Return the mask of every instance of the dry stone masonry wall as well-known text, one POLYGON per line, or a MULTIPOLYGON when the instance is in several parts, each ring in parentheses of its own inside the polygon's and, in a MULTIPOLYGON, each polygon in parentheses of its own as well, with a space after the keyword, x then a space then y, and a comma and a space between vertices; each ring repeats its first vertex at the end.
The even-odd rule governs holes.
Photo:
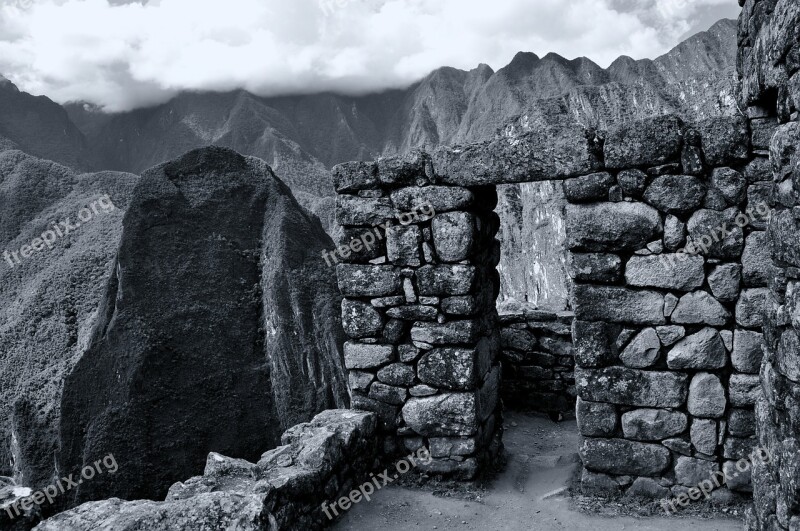
POLYGON ((337 265, 338 283, 344 297, 342 315, 345 332, 351 337, 344 348, 353 408, 377 412, 384 434, 384 451, 389 455, 427 447, 434 460, 420 469, 467 479, 475 476, 480 466, 495 457, 500 449, 501 409, 498 397, 500 344, 494 305, 500 286, 496 268, 499 258, 499 245, 495 238, 500 222, 493 210, 498 200, 494 187, 435 185, 431 159, 424 153, 416 152, 402 158, 385 159, 375 163, 347 163, 333 169, 337 199, 336 217, 345 234, 343 257, 367 233, 374 233, 380 243, 374 250, 350 254, 337 265))
POLYGON ((574 317, 572 312, 552 312, 524 307, 501 308, 500 313, 503 380, 501 386, 501 395, 506 408, 523 411, 537 411, 551 414, 574 415, 576 391, 574 376, 574 358, 571 335, 572 322, 574 317))
POLYGON ((762 393, 756 407, 759 443, 773 458, 767 463, 756 462, 753 471, 754 501, 753 511, 748 515, 748 527, 753 530, 800 530, 800 348, 798 312, 800 308, 800 185, 800 124, 797 119, 800 108, 800 4, 795 0, 746 0, 739 22, 739 74, 741 85, 740 105, 749 118, 760 161, 773 179, 774 191, 771 201, 774 211, 767 235, 775 268, 770 273, 770 289, 767 299, 765 322, 765 354, 761 370, 762 393))
MULTIPOLYGON (((585 468, 581 482, 586 493, 622 492, 651 497, 675 496, 748 455, 756 444, 753 412, 761 357, 761 317, 770 272, 765 231, 772 186, 764 161, 752 160, 748 123, 740 118, 712 119, 690 127, 675 117, 667 116, 631 124, 607 134, 605 141, 605 171, 566 180, 563 184, 568 201, 566 216, 571 275, 575 283, 573 296, 578 425, 584 439, 580 452, 585 468)), ((747 492, 751 489, 748 476, 740 475, 714 496, 731 496, 732 491, 747 492)))

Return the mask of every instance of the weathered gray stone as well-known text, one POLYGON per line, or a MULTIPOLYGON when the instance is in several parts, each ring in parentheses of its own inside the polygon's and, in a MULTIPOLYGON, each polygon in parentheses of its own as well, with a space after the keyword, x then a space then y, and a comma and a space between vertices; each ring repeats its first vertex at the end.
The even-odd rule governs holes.
POLYGON ((593 496, 600 497, 617 495, 621 490, 621 485, 611 476, 605 474, 595 473, 584 468, 581 477, 581 492, 586 496, 593 496))
POLYGON ((476 360, 477 354, 474 349, 443 348, 432 350, 421 358, 418 364, 418 377, 424 383, 434 387, 455 390, 468 390, 475 387, 477 379, 476 368, 476 360))
POLYGON ((430 207, 437 213, 470 208, 474 202, 474 194, 468 189, 455 186, 433 186, 421 187, 413 186, 396 190, 391 193, 391 200, 398 211, 408 212, 421 207, 430 207))
POLYGON ((684 327, 675 325, 668 326, 656 327, 656 332, 663 346, 667 347, 674 344, 686 336, 686 331, 684 327))
POLYGON ((333 167, 331 172, 337 193, 349 193, 367 189, 372 189, 376 188, 378 184, 377 171, 377 165, 373 162, 347 162, 333 167))
POLYGON ((403 405, 408 396, 408 392, 406 388, 387 385, 379 382, 374 382, 370 387, 369 394, 369 398, 393 405, 403 405))
POLYGON ((574 309, 577 320, 603 320, 607 322, 646 325, 658 325, 665 324, 666 320, 663 313, 664 305, 664 296, 658 292, 641 290, 637 291, 619 287, 609 287, 585 285, 576 285, 574 291, 574 309))
POLYGON ((661 344, 656 331, 652 328, 646 328, 639 333, 628 345, 623 351, 620 356, 621 361, 628 367, 637 368, 641 369, 651 367, 658 361, 659 357, 661 344))
POLYGON ((671 316, 672 322, 680 324, 704 324, 714 326, 724 326, 730 319, 730 313, 714 298, 706 292, 702 291, 685 294, 680 300, 675 310, 671 316))
POLYGON ((777 211, 773 216, 768 232, 774 260, 782 262, 795 267, 800 267, 800 220, 796 220, 790 210, 777 211))
POLYGON ((402 407, 402 415, 407 425, 417 433, 423 436, 468 437, 477 434, 477 418, 476 397, 474 393, 446 393, 423 398, 412 398, 402 407))
POLYGON ((615 362, 617 358, 617 349, 615 342, 620 330, 620 326, 601 322, 591 322, 574 319, 572 328, 573 343, 576 365, 583 367, 601 367, 615 362))
POLYGON ((731 356, 733 365, 736 370, 743 373, 758 374, 761 364, 763 356, 762 346, 764 342, 762 333, 745 330, 737 330, 734 332, 733 349, 731 356))
POLYGON ((756 157, 745 167, 744 174, 748 183, 751 183, 763 181, 772 181, 772 171, 771 166, 767 157, 756 157))
POLYGON ((715 298, 721 301, 730 302, 736 300, 739 295, 739 291, 742 267, 738 264, 722 264, 715 267, 708 276, 709 286, 715 298))
POLYGON ((352 391, 365 392, 368 390, 370 384, 374 381, 375 377, 372 373, 360 371, 350 370, 348 376, 349 386, 352 391))
POLYGON ((700 253, 708 257, 736 260, 740 258, 744 244, 744 237, 742 229, 736 225, 736 218, 741 212, 735 208, 730 208, 721 212, 705 209, 699 210, 692 215, 687 225, 691 243, 686 245, 686 251, 691 254, 700 253))
POLYGON ((383 429, 392 429, 396 427, 398 423, 398 416, 399 408, 393 405, 366 397, 356 395, 351 397, 351 405, 352 409, 364 411, 370 411, 377 414, 383 429))
POLYGON ((426 397, 434 395, 438 393, 438 389, 425 385, 418 385, 410 388, 410 395, 414 397, 426 397))
POLYGON ((675 295, 669 293, 664 296, 664 308, 663 313, 665 317, 671 317, 671 316, 678 304, 679 300, 675 295))
POLYGON ((609 197, 609 191, 615 182, 613 176, 606 172, 597 173, 565 180, 563 184, 564 193, 568 201, 574 203, 601 201, 607 201, 609 197))
POLYGON ((419 268, 416 272, 417 282, 420 294, 424 296, 445 296, 466 295, 470 293, 475 283, 477 272, 475 266, 463 265, 442 265, 438 266, 426 266, 419 268))
POLYGON ((738 461, 725 461, 723 464, 723 469, 725 477, 725 482, 730 490, 739 492, 750 493, 753 489, 751 479, 751 467, 750 462, 740 468, 737 468, 738 461))
POLYGON ((414 184, 421 186, 427 184, 433 175, 433 171, 430 161, 430 156, 424 151, 418 149, 414 149, 410 151, 399 155, 379 158, 377 162, 378 170, 378 177, 381 184, 391 187, 414 184))
POLYGON ((674 251, 681 247, 685 241, 686 231, 686 224, 676 217, 672 215, 667 215, 664 224, 664 236, 663 238, 664 244, 667 250, 674 251))
POLYGON ((569 260, 569 271, 571 278, 578 282, 616 283, 622 278, 622 262, 620 257, 616 254, 604 253, 570 253, 569 260))
POLYGON ((800 356, 796 353, 800 352, 800 339, 794 328, 790 327, 781 334, 776 355, 776 366, 777 372, 794 382, 800 382, 800 356))
POLYGON ((702 120, 695 125, 702 136, 702 145, 706 161, 711 166, 724 166, 744 162, 750 155, 750 139, 749 128, 746 120, 739 117, 715 117, 702 120))
POLYGON ((658 441, 672 437, 685 431, 688 425, 686 414, 680 412, 661 409, 636 409, 622 414, 622 427, 625 438, 640 441, 658 441))
POLYGON ((466 212, 448 212, 434 216, 432 224, 433 241, 438 258, 445 262, 457 262, 468 259, 472 251, 475 237, 475 218, 473 214, 466 212))
POLYGON ((714 455, 718 444, 717 421, 710 419, 692 419, 690 434, 692 444, 698 452, 708 455, 714 455))
POLYGON ((691 443, 684 438, 673 438, 662 441, 662 444, 669 449, 680 455, 692 456, 692 450, 691 443))
POLYGON ((382 342, 389 344, 398 344, 402 339, 406 331, 406 324, 404 321, 396 319, 390 319, 383 328, 381 335, 382 342))
POLYGON ((616 407, 611 404, 584 401, 578 396, 576 404, 576 412, 577 422, 580 432, 583 436, 600 437, 605 437, 612 436, 616 429, 618 422, 616 407))
POLYGON ((588 469, 594 471, 619 475, 658 476, 667 468, 670 462, 670 453, 668 449, 660 445, 629 441, 622 439, 585 439, 579 451, 584 466, 588 469))
POLYGON ((728 420, 728 430, 731 435, 737 437, 748 437, 754 435, 756 432, 756 421, 755 414, 753 411, 742 409, 731 409, 728 420))
POLYGON ((755 231, 747 237, 744 250, 742 256, 742 269, 744 285, 748 287, 756 287, 767 286, 772 275, 772 260, 769 247, 769 239, 766 231, 755 231))
POLYGON ((627 168, 641 166, 656 166, 680 159, 682 143, 682 133, 683 125, 679 118, 672 116, 663 116, 624 124, 609 132, 604 145, 605 162, 607 167, 613 169, 627 168))
POLYGON ((347 341, 344 346, 345 365, 347 369, 365 369, 378 367, 388 363, 394 360, 394 347, 391 345, 380 345, 366 344, 354 341, 347 341))
POLYGON ((642 203, 624 202, 620 203, 604 203, 584 205, 568 204, 566 209, 567 248, 572 249, 580 248, 597 252, 610 251, 615 252, 640 249, 648 243, 661 236, 662 232, 661 218, 655 209, 642 203))
POLYGON ((461 296, 442 298, 440 307, 443 313, 448 315, 465 316, 472 316, 480 313, 490 306, 489 296, 477 295, 479 296, 461 296))
POLYGON ((755 437, 751 438, 746 438, 728 437, 725 442, 723 456, 727 459, 744 459, 748 457, 758 443, 758 441, 755 437))
POLYGON ((588 401, 643 407, 668 408, 677 408, 682 406, 687 399, 688 378, 686 374, 658 371, 645 371, 620 367, 609 367, 601 369, 576 369, 575 376, 577 389, 581 398, 588 401))
POLYGON ((767 229, 767 224, 770 218, 771 212, 769 205, 771 205, 777 188, 775 184, 771 182, 760 182, 748 186, 747 191, 747 213, 750 220, 750 226, 754 229, 763 231, 767 229))
POLYGON ((701 256, 675 255, 656 255, 654 256, 633 256, 626 265, 625 278, 628 285, 636 287, 652 287, 682 291, 689 291, 701 287, 705 279, 704 265, 705 261, 701 256))
POLYGON ((357 339, 369 337, 374 337, 380 333, 383 328, 383 319, 378 311, 370 304, 355 300, 347 299, 343 299, 342 304, 342 322, 345 333, 352 338, 357 339))
POLYGON ((617 180, 624 193, 629 196, 635 198, 640 198, 647 186, 647 176, 642 170, 631 169, 633 170, 625 170, 619 173, 617 177, 617 180))
POLYGON ((725 412, 726 404, 725 390, 717 376, 709 373, 698 373, 693 377, 690 385, 687 405, 689 413, 696 417, 711 418, 721 418, 725 412))
POLYGON ((522 351, 530 351, 534 350, 538 342, 535 334, 526 329, 504 328, 501 332, 501 344, 503 347, 512 348, 522 351))
POLYGON ((411 363, 415 361, 419 356, 421 352, 419 349, 411 345, 399 345, 398 350, 399 356, 401 361, 405 363, 411 363))
POLYGON ((668 497, 670 492, 668 488, 662 486, 653 479, 641 477, 635 480, 626 492, 626 497, 636 497, 648 499, 656 499, 668 497))
POLYGON ((742 174, 728 167, 714 169, 711 176, 710 183, 711 187, 719 191, 724 198, 728 206, 734 206, 743 202, 745 198, 745 193, 746 179, 742 174))
POLYGON ((387 311, 387 316, 396 319, 419 321, 431 321, 436 320, 438 313, 437 309, 431 306, 415 305, 405 305, 391 308, 387 311))
POLYGON ((381 369, 377 374, 378 380, 389 385, 398 386, 411 386, 414 382, 414 370, 411 366, 401 363, 394 363, 381 369))
POLYGON ((733 332, 729 330, 721 330, 719 333, 725 347, 728 352, 732 351, 733 347, 733 332))
POLYGON ((675 466, 675 478, 677 483, 689 487, 695 487, 702 482, 709 479, 713 480, 714 473, 719 471, 719 465, 713 462, 682 456, 678 456, 675 466))
POLYGON ((698 208, 703 202, 706 190, 705 184, 696 177, 685 175, 665 175, 655 179, 646 190, 644 196, 645 201, 660 211, 672 214, 686 214, 698 208))
POLYGON ((421 257, 420 246, 422 242, 422 234, 420 228, 415 225, 404 226, 398 225, 386 229, 386 234, 387 256, 389 261, 398 266, 417 266, 421 265, 421 257))
POLYGON ((758 375, 733 374, 730 378, 729 387, 730 403, 736 407, 750 406, 754 405, 761 392, 759 377, 758 375))
POLYGON ((402 279, 399 268, 388 266, 341 264, 337 266, 338 287, 345 297, 382 297, 401 293, 402 287, 402 279))
POLYGON ((477 450, 477 442, 475 438, 459 438, 448 437, 444 438, 430 438, 430 452, 433 457, 466 456, 475 454, 477 450))
POLYGON ((475 343, 479 337, 481 330, 479 323, 473 320, 459 320, 442 324, 436 323, 427 323, 417 322, 411 330, 411 337, 414 342, 420 342, 432 345, 463 344, 475 343))
POLYGON ((670 369, 721 369, 727 365, 727 352, 719 333, 715 328, 707 327, 696 333, 691 335, 678 342, 668 354, 667 359, 667 364, 670 369))
POLYGON ((736 321, 740 326, 748 328, 762 327, 764 312, 770 299, 770 293, 768 288, 752 288, 742 290, 740 297, 736 305, 736 321))
POLYGON ((376 226, 394 217, 394 210, 389 198, 364 198, 347 195, 337 195, 336 200, 336 220, 338 224, 348 226, 376 226))

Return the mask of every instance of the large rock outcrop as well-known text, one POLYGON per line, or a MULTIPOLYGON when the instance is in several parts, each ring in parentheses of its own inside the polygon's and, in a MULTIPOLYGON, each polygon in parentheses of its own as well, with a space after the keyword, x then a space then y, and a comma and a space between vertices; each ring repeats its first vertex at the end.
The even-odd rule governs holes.
POLYGON ((162 498, 172 483, 200 472, 210 451, 255 461, 263 451, 277 445, 281 433, 289 426, 306 420, 325 408, 347 405, 341 350, 343 335, 339 318, 339 298, 332 271, 325 266, 320 253, 333 245, 317 221, 300 207, 289 190, 263 161, 220 148, 196 150, 144 173, 127 210, 115 268, 100 306, 97 324, 87 350, 66 381, 62 403, 60 469, 73 470, 113 453, 120 470, 85 482, 70 492, 71 502, 105 498, 162 498))

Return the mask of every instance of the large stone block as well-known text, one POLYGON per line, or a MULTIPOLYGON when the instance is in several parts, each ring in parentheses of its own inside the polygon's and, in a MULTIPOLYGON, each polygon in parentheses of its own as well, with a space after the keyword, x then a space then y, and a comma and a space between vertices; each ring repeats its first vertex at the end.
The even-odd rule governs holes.
POLYGON ((741 214, 737 208, 730 208, 721 212, 716 210, 702 209, 694 213, 689 220, 687 227, 691 241, 686 247, 687 252, 699 253, 711 257, 739 261, 744 245, 744 235, 742 229, 736 223, 737 215, 741 214))
POLYGON ((441 265, 437 266, 424 266, 416 271, 417 283, 421 296, 448 296, 469 295, 474 288, 478 270, 474 266, 466 265, 441 265))
POLYGON ((345 333, 350 337, 355 339, 371 337, 377 336, 383 328, 384 323, 381 315, 371 304, 345 298, 342 302, 342 322, 345 333))
POLYGON ((662 445, 637 442, 620 439, 600 439, 586 438, 583 443, 579 452, 584 465, 589 470, 617 475, 658 476, 669 466, 671 460, 669 450, 662 445))
POLYGON ((666 320, 664 316, 664 296, 660 293, 653 291, 639 291, 618 287, 593 286, 589 285, 576 285, 574 290, 573 299, 576 318, 580 320, 605 321, 616 323, 647 325, 658 325, 665 324, 666 320))
POLYGON ((618 175, 617 180, 624 193, 629 196, 635 198, 640 198, 647 186, 647 174, 640 170, 634 169, 621 171, 618 175))
POLYGON ((467 259, 472 252, 475 236, 475 218, 473 214, 466 212, 447 212, 434 217, 432 224, 432 230, 433 240, 437 256, 442 262, 457 262, 467 259))
POLYGON ((683 125, 680 119, 674 116, 663 116, 624 124, 609 132, 604 145, 604 151, 606 166, 612 169, 618 169, 641 166, 656 166, 679 160, 682 145, 683 125))
POLYGON ((347 195, 338 195, 336 198, 336 220, 338 224, 348 226, 375 226, 385 222, 386 220, 394 218, 395 212, 389 198, 365 198, 347 195))
POLYGON ((762 326, 765 310, 771 299, 771 296, 768 288, 753 288, 743 290, 736 305, 736 321, 740 326, 748 328, 756 328, 762 326))
POLYGON ((538 342, 535 334, 527 329, 509 328, 504 328, 501 332, 501 343, 504 348, 511 348, 526 352, 534 350, 538 342))
POLYGON ((697 418, 692 420, 690 435, 692 444, 698 452, 708 455, 714 455, 718 444, 717 421, 710 419, 701 419, 697 418))
POLYGON ((583 436, 600 437, 608 437, 613 435, 616 430, 618 423, 618 417, 615 406, 612 404, 584 401, 578 396, 576 404, 576 414, 577 422, 580 432, 583 436))
POLYGON ((394 347, 390 345, 366 344, 354 341, 347 341, 344 346, 345 367, 348 369, 365 369, 376 368, 391 362, 395 360, 395 354, 394 347))
POLYGON ((339 193, 349 193, 367 189, 376 189, 378 184, 377 171, 377 165, 373 162, 357 162, 348 162, 334 166, 332 170, 332 175, 335 189, 339 193))
POLYGON ((384 186, 393 187, 412 184, 420 186, 427 184, 433 176, 433 172, 430 161, 430 156, 425 152, 419 149, 415 149, 397 156, 381 157, 377 162, 379 180, 384 186))
POLYGON ((725 414, 726 404, 725 390, 717 376, 709 373, 698 373, 693 378, 689 387, 689 392, 687 405, 689 413, 696 417, 711 418, 720 418, 725 414))
POLYGON ((622 427, 625 438, 640 441, 660 441, 677 435, 685 431, 688 425, 688 420, 686 415, 680 412, 661 409, 637 409, 622 414, 622 427))
POLYGON ((747 237, 744 250, 742 256, 742 269, 744 285, 748 287, 754 287, 767 286, 773 273, 773 268, 769 245, 769 239, 766 231, 755 231, 747 237))
POLYGON ((719 471, 719 464, 709 461, 682 456, 677 458, 675 466, 675 478, 677 483, 689 487, 696 487, 702 482, 706 480, 713 480, 715 472, 719 471))
POLYGON ((628 202, 606 203, 583 205, 568 204, 566 208, 567 245, 569 249, 581 249, 600 252, 606 251, 617 252, 627 250, 637 250, 644 247, 648 243, 660 238, 663 229, 661 219, 657 211, 651 207, 642 203, 628 202))
POLYGON ((661 211, 671 214, 688 214, 702 205, 706 190, 705 184, 697 177, 685 175, 665 175, 655 179, 646 190, 644 196, 644 201, 661 211))
POLYGON ((337 268, 338 286, 343 295, 347 297, 381 297, 399 294, 402 290, 402 278, 400 269, 392 266, 382 266, 347 264, 339 264, 337 268))
POLYGON ((591 322, 574 319, 572 329, 573 343, 576 364, 581 367, 602 367, 613 363, 617 360, 618 352, 616 345, 616 340, 621 330, 621 326, 602 322, 591 322))
POLYGON ((711 187, 719 192, 726 202, 727 206, 735 206, 743 202, 745 197, 746 178, 739 172, 727 167, 723 168, 717 168, 713 170, 710 182, 711 187))
POLYGON ((411 330, 411 339, 415 342, 419 342, 434 345, 446 345, 451 344, 462 345, 474 343, 478 340, 481 334, 482 330, 481 324, 477 321, 473 320, 458 320, 442 324, 438 323, 417 322, 411 330))
POLYGON ((469 209, 474 203, 474 194, 468 189, 456 186, 433 186, 421 187, 414 186, 396 190, 391 193, 391 200, 395 208, 399 211, 407 212, 424 207, 430 207, 436 213, 442 213, 447 211, 469 209))
POLYGON ((761 364, 763 356, 763 352, 762 347, 764 343, 763 333, 745 330, 736 330, 734 333, 733 350, 731 356, 733 365, 736 370, 743 373, 754 374, 758 374, 761 364))
POLYGON ((708 276, 708 280, 711 291, 715 298, 721 301, 730 302, 738 299, 740 286, 742 265, 736 264, 722 264, 715 267, 708 276))
POLYGON ((641 369, 653 366, 659 360, 661 343, 655 329, 651 328, 646 328, 636 335, 625 348, 620 356, 620 360, 628 367, 641 369))
POLYGON ((688 383, 687 374, 658 371, 645 371, 620 367, 608 367, 601 369, 576 369, 575 376, 578 393, 582 399, 593 402, 602 402, 639 407, 672 408, 679 408, 686 402, 688 383))
POLYGON ((564 193, 568 202, 576 203, 602 201, 607 201, 609 196, 609 189, 613 186, 615 181, 612 175, 606 172, 602 172, 565 180, 563 184, 564 193))
POLYGON ((691 335, 678 342, 668 354, 667 362, 669 369, 721 369, 727 365, 727 351, 718 331, 710 327, 706 327, 699 332, 691 335))
POLYGON ((415 225, 405 226, 400 225, 387 228, 386 233, 387 259, 395 265, 402 266, 417 266, 421 265, 421 255, 420 246, 422 242, 422 233, 419 227, 415 225))
POLYGON ((730 434, 736 437, 748 437, 754 435, 756 432, 756 424, 755 413, 752 411, 744 409, 732 409, 729 415, 728 422, 728 430, 730 434))
POLYGON ((685 294, 679 301, 677 306, 671 316, 672 322, 679 324, 703 324, 713 326, 724 326, 730 319, 730 314, 721 303, 708 293, 703 291, 685 294))
POLYGON ((420 435, 430 437, 468 437, 477 434, 478 425, 475 393, 446 393, 429 397, 409 399, 402 409, 403 418, 408 426, 420 435))
POLYGON ((800 351, 800 339, 794 328, 789 328, 781 334, 775 359, 777 372, 796 383, 800 382, 800 356, 797 355, 800 351))
POLYGON ((476 349, 450 348, 433 349, 419 360, 417 370, 420 381, 433 387, 455 390, 469 390, 474 388, 477 381, 476 366, 476 349))
POLYGON ((604 253, 569 253, 569 275, 577 282, 617 283, 622 277, 622 262, 620 257, 616 254, 604 253))
POLYGON ((730 378, 729 387, 730 403, 736 407, 744 407, 754 405, 761 392, 759 377, 758 375, 732 374, 730 378))
POLYGON ((725 166, 744 162, 748 159, 750 152, 750 136, 748 124, 744 118, 736 117, 715 117, 699 121, 696 126, 702 137, 702 145, 706 161, 711 166, 725 166))
POLYGON ((681 291, 689 291, 701 287, 705 279, 704 265, 706 261, 700 256, 665 254, 667 255, 639 256, 633 256, 626 265, 625 278, 628 285, 636 287, 653 287, 681 291))
POLYGON ((800 267, 800 226, 790 210, 784 210, 782 211, 776 211, 773 216, 768 231, 773 259, 777 262, 786 264, 795 267, 800 267))

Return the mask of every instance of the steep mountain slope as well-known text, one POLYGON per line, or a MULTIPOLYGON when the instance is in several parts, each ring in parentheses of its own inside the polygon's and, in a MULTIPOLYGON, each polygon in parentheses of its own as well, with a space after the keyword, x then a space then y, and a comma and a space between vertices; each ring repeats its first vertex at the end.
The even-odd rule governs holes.
POLYGON ((31 155, 61 163, 78 170, 91 169, 91 160, 83 133, 73 124, 68 115, 62 107, 46 97, 36 97, 21 91, 12 83, 0 75, 0 136, 15 144, 20 149, 31 155))

